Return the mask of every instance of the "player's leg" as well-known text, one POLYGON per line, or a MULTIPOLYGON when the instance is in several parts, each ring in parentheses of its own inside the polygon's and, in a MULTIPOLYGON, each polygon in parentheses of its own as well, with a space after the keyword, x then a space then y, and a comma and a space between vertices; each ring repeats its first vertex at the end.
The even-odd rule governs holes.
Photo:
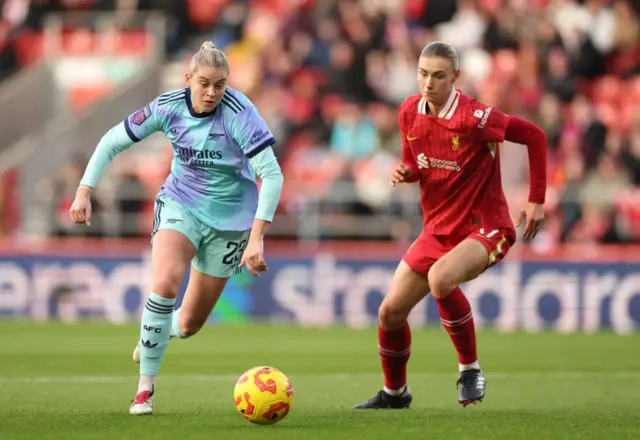
POLYGON ((379 391, 377 395, 367 401, 355 406, 358 409, 364 409, 409 408, 413 397, 407 385, 407 364, 409 360, 411 351, 411 333, 407 319, 411 311, 429 292, 429 287, 426 276, 429 267, 435 260, 428 257, 428 252, 421 252, 423 240, 418 239, 400 263, 394 275, 389 292, 383 301, 379 309, 379 323, 378 330, 379 350, 385 381, 383 389, 379 391))
POLYGON ((198 332, 206 322, 222 293, 230 277, 240 271, 238 267, 241 257, 246 245, 250 231, 220 231, 210 228, 205 228, 200 248, 193 259, 189 284, 181 306, 174 314, 171 335, 182 339, 187 338, 198 332))
MULTIPOLYGON (((197 253, 192 262, 189 282, 180 308, 173 312, 170 338, 186 339, 199 331, 206 322, 222 293, 230 276, 239 271, 237 267, 248 238, 249 231, 235 232, 223 232, 205 228, 205 235, 202 239, 197 253)), ((140 356, 140 344, 138 343, 134 349, 133 358, 134 362, 139 362, 140 356)))
MULTIPOLYGON (((206 322, 226 285, 228 277, 220 278, 207 275, 200 272, 192 266, 190 271, 189 282, 180 307, 173 311, 170 338, 186 339, 192 336, 199 331, 206 322)), ((140 343, 138 342, 133 353, 133 361, 139 363, 140 361, 140 343)))
POLYGON ((190 273, 190 279, 180 308, 174 312, 171 330, 171 336, 183 339, 189 338, 198 332, 207 321, 211 313, 222 293, 228 281, 229 277, 216 277, 202 273, 192 266, 190 273))
POLYGON ((153 413, 152 403, 157 375, 168 343, 171 330, 173 310, 179 287, 189 262, 196 253, 197 234, 193 219, 182 211, 180 206, 166 197, 160 196, 156 202, 151 260, 153 276, 152 291, 143 308, 140 333, 140 376, 137 393, 130 407, 130 415, 145 415, 153 413))
POLYGON ((459 401, 464 406, 477 401, 481 401, 484 396, 486 385, 486 380, 478 362, 475 327, 471 307, 465 295, 458 286, 463 283, 475 279, 490 266, 494 264, 505 255, 511 242, 503 234, 488 238, 474 233, 469 238, 465 239, 435 263, 429 272, 428 278, 432 294, 437 305, 443 326, 450 336, 458 354, 460 376, 459 383, 459 401))

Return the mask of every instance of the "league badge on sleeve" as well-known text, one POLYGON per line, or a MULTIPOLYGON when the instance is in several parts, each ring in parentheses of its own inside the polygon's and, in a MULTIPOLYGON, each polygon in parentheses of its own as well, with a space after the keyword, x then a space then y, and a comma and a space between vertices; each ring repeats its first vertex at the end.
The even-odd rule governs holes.
POLYGON ((144 108, 138 111, 133 115, 132 120, 133 123, 139 126, 143 123, 150 117, 152 113, 150 108, 148 104, 144 108))

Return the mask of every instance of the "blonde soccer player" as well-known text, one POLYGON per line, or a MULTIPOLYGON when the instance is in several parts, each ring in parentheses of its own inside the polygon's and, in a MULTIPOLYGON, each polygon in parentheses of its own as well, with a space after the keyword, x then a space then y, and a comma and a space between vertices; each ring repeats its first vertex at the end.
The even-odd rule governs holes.
POLYGON ((226 55, 211 42, 205 42, 191 60, 185 88, 164 93, 114 127, 102 138, 90 160, 70 211, 71 218, 78 223, 88 223, 91 219, 90 194, 104 169, 116 155, 155 132, 161 132, 172 143, 174 155, 170 173, 156 198, 152 238, 152 291, 144 306, 140 330, 140 340, 134 352, 134 359, 140 363, 140 376, 136 394, 130 406, 130 415, 152 415, 157 376, 170 337, 187 338, 199 331, 206 321, 220 296, 230 276, 245 266, 255 276, 268 269, 264 257, 263 238, 274 216, 283 184, 283 175, 271 147, 275 142, 274 137, 255 107, 244 94, 228 86, 230 68, 226 55), (178 287, 190 262, 190 279, 181 307, 174 311, 178 287), (263 181, 259 192, 256 183, 256 175, 263 181))

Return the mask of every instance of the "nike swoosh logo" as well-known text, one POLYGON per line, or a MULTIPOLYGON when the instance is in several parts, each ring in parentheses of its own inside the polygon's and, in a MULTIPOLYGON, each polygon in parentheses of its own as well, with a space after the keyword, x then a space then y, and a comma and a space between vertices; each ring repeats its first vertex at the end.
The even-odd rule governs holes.
POLYGON ((407 136, 407 140, 410 141, 418 139, 418 137, 411 137, 407 136))

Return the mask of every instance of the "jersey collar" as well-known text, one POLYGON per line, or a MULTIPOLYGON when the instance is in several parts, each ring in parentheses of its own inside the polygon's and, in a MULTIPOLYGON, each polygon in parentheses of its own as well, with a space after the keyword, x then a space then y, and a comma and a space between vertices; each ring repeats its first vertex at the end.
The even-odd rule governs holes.
MULTIPOLYGON (((437 117, 448 120, 453 116, 458 105, 460 96, 460 92, 454 87, 452 90, 447 102, 437 117)), ((425 115, 428 115, 428 104, 426 98, 422 97, 419 103, 418 108, 418 112, 425 115)))
POLYGON ((196 118, 206 118, 213 115, 217 109, 217 105, 213 110, 209 112, 197 113, 193 107, 191 99, 191 91, 189 87, 185 88, 186 94, 186 102, 190 115, 196 118))

